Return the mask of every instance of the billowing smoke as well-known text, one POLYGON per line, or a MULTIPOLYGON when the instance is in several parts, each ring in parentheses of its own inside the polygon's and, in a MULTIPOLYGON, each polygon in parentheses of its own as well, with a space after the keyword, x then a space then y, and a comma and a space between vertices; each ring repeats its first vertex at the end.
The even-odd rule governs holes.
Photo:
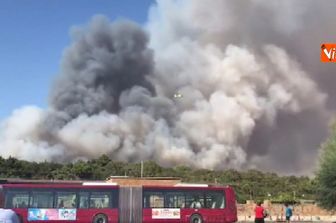
POLYGON ((65 161, 94 158, 107 153, 112 159, 126 161, 154 160, 163 166, 188 165, 193 167, 216 169, 235 168, 239 169, 254 168, 282 173, 309 174, 314 168, 319 145, 326 135, 330 114, 336 107, 333 84, 335 68, 329 64, 320 64, 319 46, 323 42, 334 42, 329 38, 335 36, 333 7, 336 3, 332 1, 290 1, 272 2, 259 0, 249 1, 237 0, 233 1, 213 0, 206 3, 202 0, 189 0, 181 1, 163 0, 156 3, 150 10, 148 23, 145 28, 128 21, 111 22, 103 16, 95 16, 88 26, 73 31, 73 43, 64 53, 61 71, 51 89, 49 109, 45 110, 30 106, 14 111, 13 115, 3 122, 0 131, 0 154, 5 157, 11 156, 34 161, 52 160, 65 161))

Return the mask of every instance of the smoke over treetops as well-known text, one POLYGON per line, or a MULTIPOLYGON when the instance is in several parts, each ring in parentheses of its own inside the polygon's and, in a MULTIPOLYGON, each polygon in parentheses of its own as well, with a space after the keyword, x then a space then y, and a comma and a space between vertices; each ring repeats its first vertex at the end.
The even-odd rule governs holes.
POLYGON ((201 0, 169 1, 157 1, 150 10, 148 23, 145 28, 129 21, 110 22, 105 16, 95 16, 87 26, 73 31, 73 43, 65 50, 60 71, 50 91, 50 107, 45 110, 30 105, 16 110, 3 122, 0 131, 0 155, 5 157, 12 156, 32 161, 54 160, 60 162, 94 158, 107 153, 112 159, 126 161, 154 160, 163 166, 186 165, 194 167, 215 169, 234 168, 240 169, 255 168, 283 173, 309 174, 313 170, 318 152, 318 146, 326 135, 329 118, 336 105, 332 85, 335 68, 320 63, 319 47, 322 42, 333 42, 329 37, 336 34, 333 27, 334 14, 330 5, 336 2, 326 1, 322 4, 312 1, 289 1, 273 2, 256 0, 252 1, 229 1, 215 0, 205 3, 201 0))

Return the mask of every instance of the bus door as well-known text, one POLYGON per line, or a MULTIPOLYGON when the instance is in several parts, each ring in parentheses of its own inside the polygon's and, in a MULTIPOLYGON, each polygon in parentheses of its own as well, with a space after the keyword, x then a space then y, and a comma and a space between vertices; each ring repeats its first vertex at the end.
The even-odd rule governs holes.
MULTIPOLYGON (((103 222, 118 223, 118 191, 115 189, 102 189, 96 188, 94 189, 86 189, 79 191, 78 196, 77 221, 80 222, 92 222, 94 223, 99 222, 103 222)), ((57 202, 60 203, 59 200, 64 200, 72 194, 64 194, 60 194, 62 199, 58 199, 57 202)))
POLYGON ((182 216, 185 200, 185 196, 184 192, 180 191, 172 190, 165 190, 156 189, 152 190, 145 190, 143 198, 143 223, 177 223, 184 222, 184 216, 182 216))
POLYGON ((226 222, 236 222, 237 220, 237 215, 236 198, 235 193, 233 189, 234 188, 228 187, 226 189, 225 187, 226 197, 226 201, 225 214, 226 222))
POLYGON ((120 187, 119 206, 119 222, 122 223, 142 223, 142 187, 120 187))

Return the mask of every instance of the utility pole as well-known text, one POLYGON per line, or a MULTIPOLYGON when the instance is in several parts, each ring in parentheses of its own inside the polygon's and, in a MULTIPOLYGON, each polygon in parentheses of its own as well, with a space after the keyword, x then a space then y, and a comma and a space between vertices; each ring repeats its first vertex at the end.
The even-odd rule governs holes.
POLYGON ((295 203, 296 197, 296 191, 293 191, 293 199, 295 203))
POLYGON ((141 160, 141 178, 143 178, 143 167, 144 163, 143 165, 143 160, 141 160))

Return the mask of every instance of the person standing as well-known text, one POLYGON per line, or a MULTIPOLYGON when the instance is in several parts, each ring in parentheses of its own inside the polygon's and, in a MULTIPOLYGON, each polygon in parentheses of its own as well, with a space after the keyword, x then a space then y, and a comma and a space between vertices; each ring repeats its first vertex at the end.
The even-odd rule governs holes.
POLYGON ((261 206, 261 202, 257 202, 257 206, 255 208, 255 223, 263 223, 265 222, 264 219, 266 216, 266 209, 265 211, 264 207, 261 206))
POLYGON ((13 223, 18 223, 20 222, 19 218, 16 213, 12 210, 10 209, 6 209, 0 208, 0 222, 13 223))
POLYGON ((193 202, 191 204, 191 208, 201 208, 202 206, 200 200, 198 196, 195 196, 193 202))
POLYGON ((285 211, 286 221, 288 223, 290 223, 290 219, 293 213, 292 214, 292 210, 290 206, 286 203, 285 202, 285 207, 286 207, 285 211))

